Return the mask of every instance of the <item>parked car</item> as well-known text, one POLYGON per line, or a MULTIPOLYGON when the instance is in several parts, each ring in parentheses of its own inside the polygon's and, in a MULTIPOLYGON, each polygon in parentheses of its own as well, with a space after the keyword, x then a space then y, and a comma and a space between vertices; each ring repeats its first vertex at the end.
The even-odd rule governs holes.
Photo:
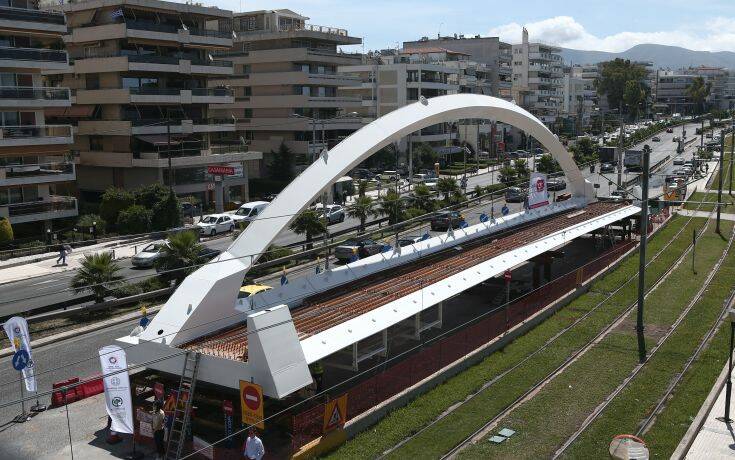
POLYGON ((386 170, 382 172, 381 172, 379 176, 380 179, 386 181, 394 181, 399 175, 398 171, 394 170, 386 170))
POLYGON ((204 235, 213 236, 217 234, 226 232, 233 231, 235 227, 235 223, 229 214, 212 214, 203 217, 196 225, 199 229, 199 234, 204 235))
POLYGON ((246 285, 241 287, 239 291, 238 298, 247 298, 262 292, 265 292, 272 289, 272 287, 267 285, 260 284, 252 284, 246 285))
POLYGON ((325 217, 328 225, 344 222, 345 218, 345 209, 340 205, 327 205, 324 211, 320 206, 317 210, 319 213, 319 217, 325 217))
POLYGON ((565 189, 566 187, 566 182, 561 178, 550 178, 547 182, 547 190, 550 191, 560 191, 565 189))
POLYGON ((133 266, 139 268, 152 268, 157 260, 161 257, 162 251, 166 245, 166 241, 156 241, 146 246, 139 252, 132 257, 131 261, 133 266))
POLYGON ((345 242, 334 248, 334 255, 339 261, 346 262, 352 260, 355 256, 360 259, 380 253, 383 249, 384 245, 367 238, 358 239, 353 238, 345 241, 345 242))
POLYGON ((518 150, 515 152, 515 156, 518 158, 526 158, 530 156, 530 154, 528 151, 522 150, 518 150))
POLYGON ((651 142, 660 142, 661 140, 662 139, 658 136, 653 136, 651 140, 653 141, 651 142))
POLYGON ((627 198, 628 193, 624 190, 615 190, 610 193, 610 198, 616 201, 621 201, 627 198))
POLYGON ((181 202, 182 217, 188 217, 192 218, 198 214, 200 209, 198 205, 188 202, 181 202))
POLYGON ((400 238, 399 238, 397 243, 399 247, 403 247, 415 244, 416 243, 422 241, 423 237, 421 236, 404 236, 400 238))
POLYGON ((683 158, 679 157, 678 157, 673 160, 673 165, 676 166, 680 166, 685 164, 685 160, 683 158))
POLYGON ((673 133, 673 128, 670 127, 666 129, 666 132, 669 133, 673 133))
POLYGON ((602 163, 600 168, 600 172, 603 173, 611 173, 615 171, 615 166, 611 163, 602 163))
POLYGON ((680 140, 680 138, 676 136, 674 137, 673 137, 672 141, 675 142, 679 142, 680 140))
POLYGON ((506 190, 505 197, 505 201, 509 203, 520 203, 525 201, 527 197, 527 191, 518 187, 511 187, 506 190))
POLYGON ((264 211, 269 204, 269 202, 265 201, 255 201, 241 205, 231 216, 232 220, 236 223, 243 222, 249 222, 253 220, 264 211))
POLYGON ((432 231, 447 231, 451 225, 452 228, 458 228, 465 219, 461 213, 457 211, 441 211, 431 218, 430 227, 432 231))
POLYGON ((375 174, 368 169, 364 168, 357 168, 352 172, 351 176, 354 178, 361 180, 371 180, 375 178, 375 174))
POLYGON ((706 138, 713 138, 713 133, 711 132, 707 132, 705 135, 706 138))

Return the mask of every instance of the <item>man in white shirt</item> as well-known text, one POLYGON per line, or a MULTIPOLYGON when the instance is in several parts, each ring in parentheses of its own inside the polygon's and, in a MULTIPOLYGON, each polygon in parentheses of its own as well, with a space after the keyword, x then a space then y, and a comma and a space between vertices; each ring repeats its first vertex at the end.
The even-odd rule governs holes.
POLYGON ((250 428, 248 437, 245 443, 244 457, 250 460, 261 460, 265 454, 264 446, 261 440, 257 435, 255 428, 250 428))

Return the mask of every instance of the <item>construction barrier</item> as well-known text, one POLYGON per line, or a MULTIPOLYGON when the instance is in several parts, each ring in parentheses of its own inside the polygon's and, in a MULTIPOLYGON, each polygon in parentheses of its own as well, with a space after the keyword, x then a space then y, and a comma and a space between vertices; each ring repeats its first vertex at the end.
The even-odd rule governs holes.
POLYGON ((87 378, 83 379, 83 383, 79 384, 80 379, 77 377, 62 381, 53 383, 52 388, 54 391, 51 397, 51 407, 57 407, 90 397, 104 392, 104 384, 101 376, 95 376, 95 378, 87 378), (64 392, 62 389, 71 385, 75 385, 64 392))
MULTIPOLYGON (((580 284, 592 278, 632 248, 637 242, 630 240, 626 240, 615 245, 593 261, 546 284, 542 288, 525 295, 508 306, 485 316, 473 324, 461 330, 429 344, 408 358, 389 367, 384 371, 361 382, 347 391, 347 420, 350 420, 423 380, 443 368, 458 360, 499 336, 573 290, 580 284)), ((325 403, 314 406, 292 417, 292 452, 297 452, 305 445, 322 436, 325 403)))

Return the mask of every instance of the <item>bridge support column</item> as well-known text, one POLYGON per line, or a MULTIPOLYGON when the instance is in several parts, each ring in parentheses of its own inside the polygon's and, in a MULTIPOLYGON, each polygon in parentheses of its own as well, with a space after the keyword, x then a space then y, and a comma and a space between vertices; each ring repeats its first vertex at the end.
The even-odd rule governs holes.
POLYGON ((540 287, 541 283, 540 281, 541 273, 540 275, 541 269, 540 262, 536 261, 535 261, 533 266, 532 281, 532 289, 536 289, 540 287))

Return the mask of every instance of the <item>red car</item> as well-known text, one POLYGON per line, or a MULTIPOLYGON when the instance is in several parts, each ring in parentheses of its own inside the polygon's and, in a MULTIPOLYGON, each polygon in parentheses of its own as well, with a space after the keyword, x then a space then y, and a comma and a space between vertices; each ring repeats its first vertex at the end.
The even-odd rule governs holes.
POLYGON ((667 128, 666 131, 668 133, 673 133, 673 128, 667 128))

